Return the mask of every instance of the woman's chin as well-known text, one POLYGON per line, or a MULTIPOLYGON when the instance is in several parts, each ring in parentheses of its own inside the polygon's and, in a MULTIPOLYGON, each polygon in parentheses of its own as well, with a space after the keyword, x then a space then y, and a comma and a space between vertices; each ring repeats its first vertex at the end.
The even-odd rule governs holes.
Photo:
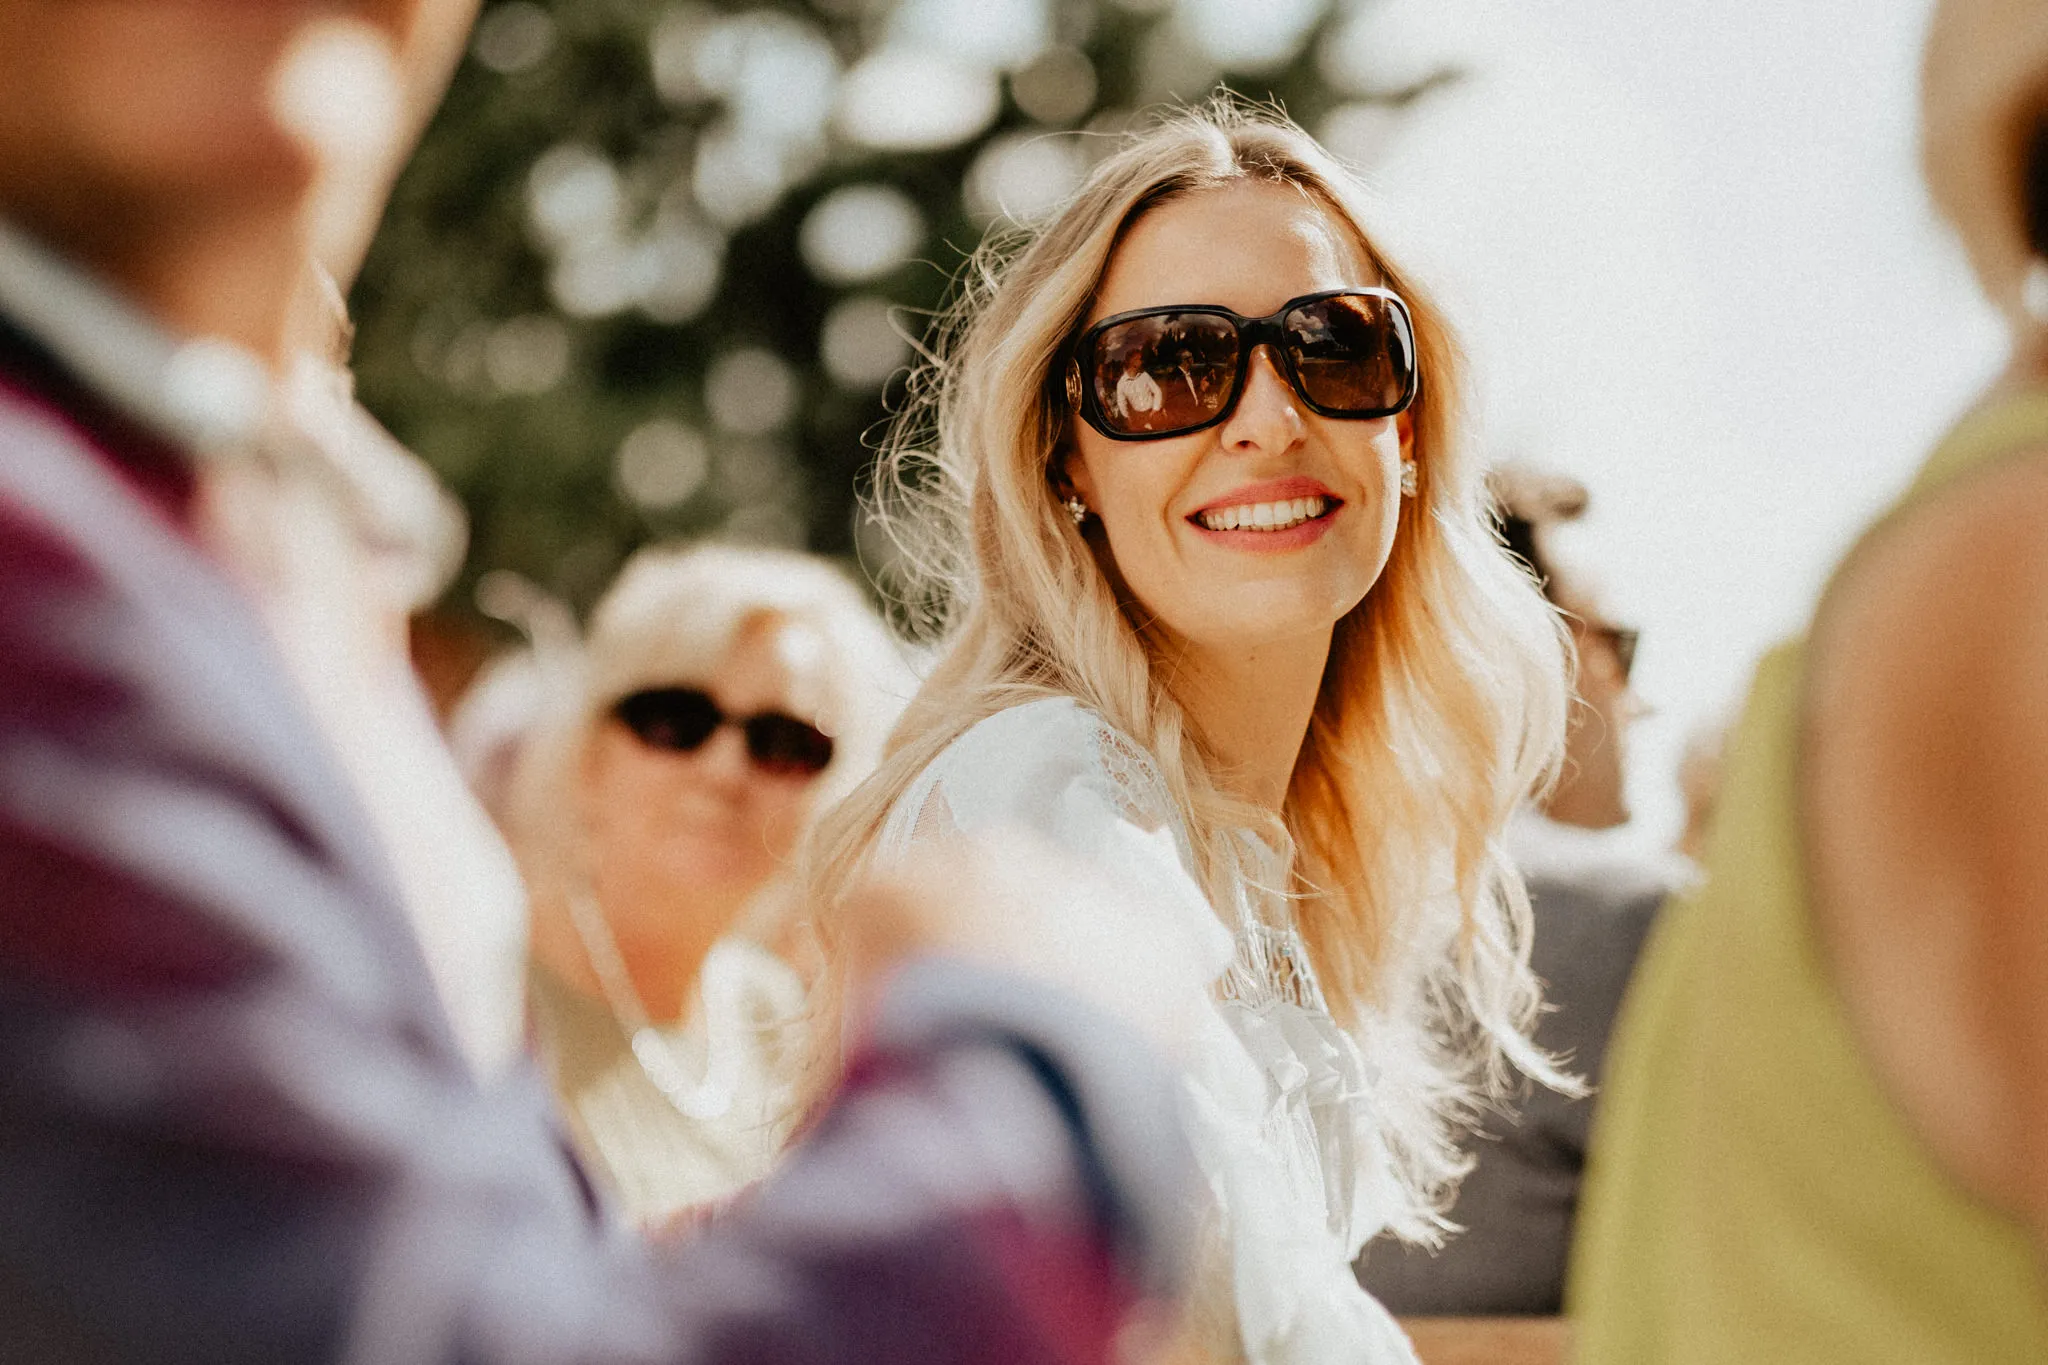
POLYGON ((1203 649, 1243 653, 1290 647, 1306 642, 1327 642, 1332 628, 1366 596, 1366 589, 1353 590, 1352 585, 1317 582, 1266 582, 1218 586, 1199 603, 1177 612, 1156 612, 1157 617, 1186 642, 1203 649))

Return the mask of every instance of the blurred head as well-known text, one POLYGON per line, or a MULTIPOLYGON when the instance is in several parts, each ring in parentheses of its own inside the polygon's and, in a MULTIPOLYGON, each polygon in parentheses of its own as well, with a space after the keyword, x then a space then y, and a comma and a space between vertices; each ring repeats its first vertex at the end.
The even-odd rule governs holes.
POLYGON ((558 688, 521 752, 513 784, 510 827, 542 914, 577 882, 594 894, 627 955, 683 951, 695 961, 778 875, 815 809, 864 775, 907 688, 893 644, 857 589, 830 565, 799 554, 728 547, 644 551, 632 559, 595 611, 577 675, 558 688))
POLYGON ((1503 541, 1529 567, 1546 598, 1565 616, 1577 655, 1576 693, 1560 775, 1543 803, 1545 814, 1562 823, 1597 829, 1625 824, 1631 814, 1626 792, 1627 730, 1641 710, 1630 683, 1636 632, 1611 620, 1603 609, 1595 580, 1572 565, 1556 544, 1556 529, 1583 516, 1588 500, 1584 486, 1573 479, 1525 467, 1504 466, 1490 480, 1499 506, 1503 541))
POLYGON ((1958 231, 1985 291, 2020 332, 2038 330, 2044 323, 2029 314, 2022 297, 2029 265, 2048 256, 2048 140, 2043 133, 2044 115, 2048 115, 2048 9, 2035 0, 1941 0, 1930 29, 1923 73, 1923 166, 1934 200, 1958 231))
POLYGON ((439 96, 475 13, 474 0, 0 0, 0 212, 85 257, 129 246, 119 233, 163 233, 202 215, 268 213, 301 207, 336 177, 349 183, 346 222, 319 229, 331 248, 327 263, 343 281, 350 279, 388 184, 439 96))
POLYGON ((1563 642, 1550 612, 1493 538, 1477 467, 1463 440, 1461 357, 1448 324, 1421 283, 1393 262, 1385 210, 1302 130, 1270 114, 1220 104, 1171 115, 1101 162, 1074 200, 1033 236, 990 242, 970 268, 880 478, 885 521, 906 530, 906 561, 943 586, 910 597, 954 601, 950 650, 914 703, 884 770, 827 822, 818 866, 825 893, 849 883, 894 801, 943 746, 982 716, 1038 694, 1074 696, 1148 749, 1182 807, 1200 874, 1216 905, 1230 905, 1237 869, 1231 828, 1261 822, 1293 849, 1308 896, 1296 911, 1335 1010, 1413 1083, 1388 1112, 1417 1204, 1407 1229, 1427 1237, 1425 1208, 1458 1160, 1439 1124, 1444 1107, 1495 1045, 1542 1071, 1520 1034, 1536 997, 1525 964, 1526 902, 1491 838, 1551 763, 1564 720, 1563 642), (1120 308, 1207 303, 1257 318, 1306 293, 1335 286, 1387 287, 1412 314, 1419 391, 1401 419, 1338 420, 1312 414, 1258 350, 1235 412, 1214 426, 1165 440, 1112 442, 1084 424, 1069 401, 1067 356, 1084 329, 1120 308), (1176 648, 1229 633, 1309 632, 1332 640, 1319 698, 1285 803, 1283 829, 1228 797, 1174 696, 1176 648), (1297 477, 1320 481, 1345 507, 1309 555, 1227 553, 1188 518, 1254 483, 1297 477), (1406 448, 1418 463, 1418 496, 1399 496, 1399 457, 1406 448), (1078 528, 1060 505, 1071 491, 1098 513, 1078 528), (1423 1022, 1433 1009, 1453 1017, 1441 1031, 1423 1022))

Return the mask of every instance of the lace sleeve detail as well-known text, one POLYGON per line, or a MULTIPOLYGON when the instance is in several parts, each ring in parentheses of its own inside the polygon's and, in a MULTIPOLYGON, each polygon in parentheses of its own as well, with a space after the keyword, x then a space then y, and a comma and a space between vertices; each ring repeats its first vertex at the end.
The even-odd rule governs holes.
POLYGON ((1123 816, 1146 828, 1180 827, 1164 780, 1151 756, 1134 742, 1091 713, 1086 715, 1097 765, 1115 789, 1123 816))

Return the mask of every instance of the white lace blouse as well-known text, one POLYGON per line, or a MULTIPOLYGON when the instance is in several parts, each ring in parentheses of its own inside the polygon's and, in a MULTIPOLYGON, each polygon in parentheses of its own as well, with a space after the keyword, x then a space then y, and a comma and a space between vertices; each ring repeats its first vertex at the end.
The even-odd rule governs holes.
POLYGON ((1397 1202, 1391 1165, 1373 1109, 1367 1067, 1354 1043, 1333 1021, 1284 896, 1287 868, 1269 847, 1248 831, 1239 835, 1247 875, 1232 905, 1211 907, 1194 879, 1184 826, 1149 755, 1073 700, 1054 697, 1004 710, 971 727, 932 762, 893 809, 880 841, 884 860, 900 856, 920 840, 1023 828, 1137 892, 1187 928, 1216 971, 1210 1009, 1184 1085, 1191 1137, 1211 1187, 1242 1358, 1257 1365, 1415 1365, 1413 1351, 1392 1317, 1357 1285, 1349 1266, 1364 1242, 1382 1230, 1397 1202))

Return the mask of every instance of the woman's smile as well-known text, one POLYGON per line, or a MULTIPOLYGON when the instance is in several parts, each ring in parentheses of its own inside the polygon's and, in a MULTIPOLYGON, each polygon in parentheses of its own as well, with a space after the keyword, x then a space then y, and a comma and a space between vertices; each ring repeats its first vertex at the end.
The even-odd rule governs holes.
POLYGON ((1303 475, 1244 485, 1204 505, 1184 518, 1204 540, 1228 548, 1256 553, 1284 552, 1313 544, 1329 531, 1346 504, 1319 481, 1303 475))

